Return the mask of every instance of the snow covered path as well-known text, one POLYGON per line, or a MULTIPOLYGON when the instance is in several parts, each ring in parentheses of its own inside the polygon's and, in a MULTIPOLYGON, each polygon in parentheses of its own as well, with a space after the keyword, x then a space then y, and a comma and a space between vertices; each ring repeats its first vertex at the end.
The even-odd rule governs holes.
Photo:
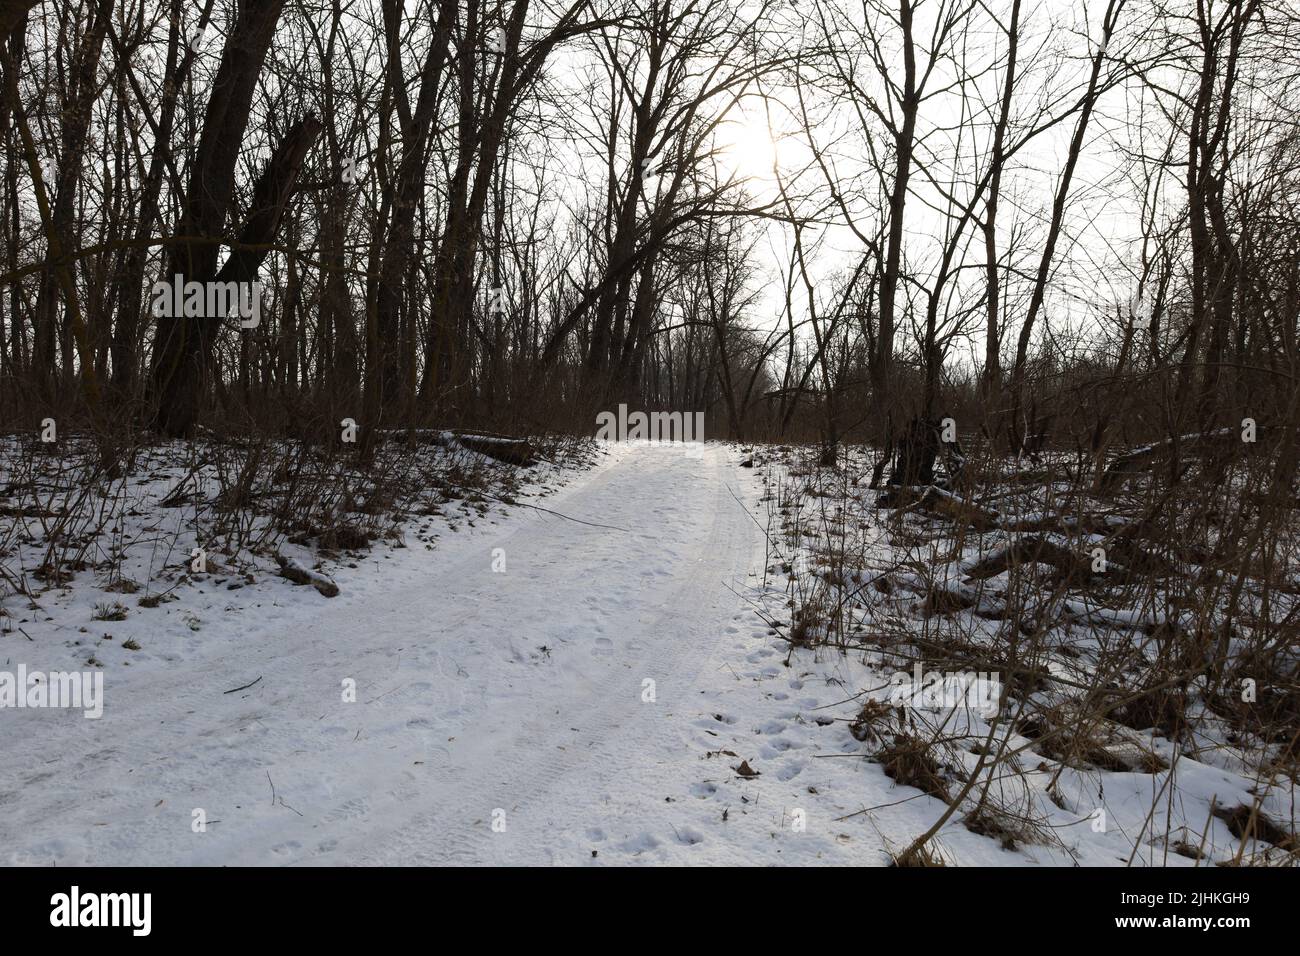
MULTIPOLYGON (((165 667, 109 673, 103 719, 51 711, 8 711, 0 783, 0 838, 4 862, 40 864, 294 864, 568 863, 623 858, 678 859, 667 850, 705 849, 704 833, 672 810, 673 794, 688 795, 681 771, 701 763, 700 724, 722 726, 735 719, 707 712, 734 655, 736 621, 746 617, 745 578, 763 556, 761 531, 733 494, 741 495, 732 453, 718 445, 696 450, 644 444, 612 446, 609 460, 546 501, 547 507, 605 528, 520 508, 495 529, 445 535, 436 552, 406 550, 366 589, 344 587, 344 597, 243 610, 240 633, 165 667), (344 702, 347 680, 356 682, 356 703, 344 702), (199 809, 208 822, 204 833, 191 826, 199 809)), ((734 857, 715 841, 707 858, 734 857)), ((734 777, 721 755, 709 768, 734 777)))

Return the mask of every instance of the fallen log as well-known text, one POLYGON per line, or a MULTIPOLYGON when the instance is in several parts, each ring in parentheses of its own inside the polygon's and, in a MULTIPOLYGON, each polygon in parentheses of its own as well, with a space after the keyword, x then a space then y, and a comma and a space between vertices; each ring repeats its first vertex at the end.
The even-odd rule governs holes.
POLYGON ((1148 634, 1167 634, 1173 629, 1182 627, 1190 631, 1196 627, 1196 621, 1192 615, 1127 608, 1112 608, 1097 604, 1091 604, 1086 600, 1067 599, 1063 600, 1063 609, 1070 616, 1083 623, 1104 624, 1112 628, 1143 631, 1148 634))
POLYGON ((1116 458, 1105 468, 1098 486, 1100 491, 1109 491, 1125 479, 1150 467, 1164 454, 1175 449, 1197 449, 1208 445, 1224 443, 1238 438, 1240 433, 1235 428, 1227 427, 1204 433, 1193 433, 1174 437, 1164 441, 1140 447, 1116 458))
POLYGON ((277 554, 276 559, 280 566, 280 575, 298 585, 310 585, 325 597, 330 598, 336 597, 340 592, 338 586, 326 576, 314 570, 307 567, 297 560, 277 554))
POLYGON ((428 443, 449 448, 461 447, 505 463, 527 468, 536 464, 536 451, 527 439, 495 435, 491 433, 441 429, 384 429, 378 433, 389 441, 409 440, 419 443, 428 443))
POLYGON ((456 433, 456 442, 469 449, 497 460, 523 467, 532 467, 535 463, 535 453, 530 443, 524 439, 510 439, 487 435, 456 433))
POLYGON ((983 580, 1008 570, 1012 567, 1034 563, 1043 563, 1055 568, 1063 579, 1084 581, 1091 580, 1092 574, 1090 562, 1067 549, 1044 538, 1024 538, 1000 549, 967 569, 965 573, 968 578, 983 580))
POLYGON ((912 507, 932 515, 943 517, 981 532, 993 530, 999 527, 1000 516, 996 512, 978 507, 958 496, 931 485, 923 489, 906 486, 894 486, 878 497, 876 503, 878 507, 912 507))

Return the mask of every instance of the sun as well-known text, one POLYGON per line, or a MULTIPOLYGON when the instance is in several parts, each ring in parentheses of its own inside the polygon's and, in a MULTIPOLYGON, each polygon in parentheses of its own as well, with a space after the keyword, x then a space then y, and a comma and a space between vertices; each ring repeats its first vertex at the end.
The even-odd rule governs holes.
POLYGON ((775 135, 762 115, 738 112, 717 126, 716 135, 719 162, 726 172, 736 178, 767 186, 774 185, 778 174, 786 171, 793 156, 790 138, 775 135))

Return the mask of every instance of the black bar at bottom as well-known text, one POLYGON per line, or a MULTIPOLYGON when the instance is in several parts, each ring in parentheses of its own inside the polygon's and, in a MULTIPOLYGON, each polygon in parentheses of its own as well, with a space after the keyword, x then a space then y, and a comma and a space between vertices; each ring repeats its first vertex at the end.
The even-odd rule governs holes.
POLYGON ((78 942, 194 941, 213 945, 368 942, 422 931, 486 933, 492 943, 515 934, 530 941, 628 942, 637 937, 687 940, 693 936, 682 922, 710 925, 731 941, 769 939, 768 933, 844 932, 847 918, 868 932, 873 923, 907 935, 962 938, 1043 931, 1077 937, 1183 939, 1192 933, 1226 943, 1251 930, 1290 932, 1300 883, 1296 871, 1218 868, 1148 870, 1018 869, 839 869, 821 873, 768 870, 678 869, 671 873, 645 869, 595 875, 583 870, 452 869, 50 869, 0 870, 0 921, 7 944, 38 937, 52 941, 76 932, 78 942))

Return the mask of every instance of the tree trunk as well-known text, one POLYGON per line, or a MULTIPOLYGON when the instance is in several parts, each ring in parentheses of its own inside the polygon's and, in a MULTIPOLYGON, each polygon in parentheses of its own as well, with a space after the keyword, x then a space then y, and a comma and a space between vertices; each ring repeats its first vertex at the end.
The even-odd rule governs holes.
MULTIPOLYGON (((238 154, 249 119, 254 91, 285 0, 245 0, 239 5, 212 87, 176 234, 191 239, 172 248, 163 281, 208 282, 215 278, 220 243, 232 203, 238 154)), ((157 404, 154 425, 162 434, 177 436, 189 434, 196 420, 220 317, 161 318, 155 330, 152 381, 153 396, 157 404)), ((261 210, 255 204, 253 216, 263 223, 277 224, 281 208, 261 210)), ((256 254, 237 250, 226 266, 239 261, 244 272, 256 254)), ((277 160, 284 165, 287 136, 266 170, 275 179, 277 160)), ((258 199, 266 200, 259 182, 258 199)), ((285 185, 292 187, 292 176, 285 185)))
MULTIPOLYGON (((303 163, 323 128, 314 114, 309 115, 290 128, 268 161, 255 187, 251 212, 226 263, 210 281, 217 283, 249 283, 255 280, 260 266, 270 251, 266 248, 277 234, 284 210, 292 194, 303 163)), ((200 317, 161 319, 158 333, 161 338, 167 326, 181 331, 166 336, 162 359, 155 362, 155 381, 159 386, 158 428, 164 433, 172 436, 188 434, 196 419, 203 385, 210 367, 212 348, 223 317, 205 315, 200 317), (166 379, 160 374, 170 369, 171 373, 166 379)), ((210 273, 213 262, 203 263, 204 272, 183 271, 179 264, 172 270, 188 280, 210 273)))
POLYGON ((30 10, 39 4, 40 0, 0 0, 0 39, 6 38, 15 28, 25 20, 30 10))

